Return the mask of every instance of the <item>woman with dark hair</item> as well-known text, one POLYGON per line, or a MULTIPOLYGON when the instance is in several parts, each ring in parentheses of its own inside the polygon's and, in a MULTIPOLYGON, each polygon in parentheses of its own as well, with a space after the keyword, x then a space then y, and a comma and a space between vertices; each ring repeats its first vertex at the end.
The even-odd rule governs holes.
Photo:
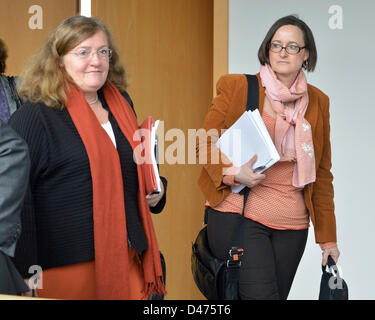
POLYGON ((21 107, 22 103, 18 95, 16 88, 17 77, 7 76, 3 75, 6 69, 6 60, 8 56, 7 50, 4 42, 0 38, 0 120, 7 122, 12 114, 19 108, 21 107))
POLYGON ((33 57, 22 73, 19 88, 20 96, 27 102, 10 118, 10 124, 28 144, 31 161, 30 183, 22 214, 22 234, 16 249, 15 263, 24 278, 36 278, 30 270, 42 270, 42 283, 38 283, 35 291, 39 297, 66 299, 147 299, 152 295, 161 295, 165 292, 160 255, 150 212, 159 213, 165 204, 166 179, 161 183, 161 193, 147 195, 140 155, 133 151, 138 147, 140 140, 136 116, 129 96, 126 92, 127 83, 123 66, 107 26, 100 19, 75 16, 63 21, 52 33, 37 55, 33 57))
MULTIPOLYGON (((207 163, 202 170, 199 180, 199 185, 207 200, 208 210, 208 239, 211 250, 219 258, 226 259, 233 240, 234 232, 238 226, 243 206, 243 195, 231 192, 231 186, 243 184, 251 189, 245 206, 244 235, 243 241, 244 253, 239 280, 239 293, 241 299, 287 299, 289 292, 306 244, 310 218, 314 226, 315 239, 323 251, 322 265, 326 265, 329 254, 336 262, 339 256, 336 241, 336 225, 334 211, 331 157, 329 113, 329 97, 317 88, 307 83, 304 71, 313 71, 317 61, 317 54, 313 35, 309 27, 301 20, 294 16, 287 16, 276 21, 267 34, 259 49, 258 56, 261 64, 260 71, 257 75, 259 86, 259 111, 280 156, 280 161, 262 173, 254 172, 252 166, 256 160, 256 156, 240 168, 235 168, 226 162, 212 163, 208 152, 207 163)), ((245 111, 248 86, 245 75, 233 74, 221 77, 217 84, 217 94, 205 119, 204 130, 215 129, 219 132, 230 127, 245 111)), ((212 151, 219 136, 213 136, 204 147, 212 151)))

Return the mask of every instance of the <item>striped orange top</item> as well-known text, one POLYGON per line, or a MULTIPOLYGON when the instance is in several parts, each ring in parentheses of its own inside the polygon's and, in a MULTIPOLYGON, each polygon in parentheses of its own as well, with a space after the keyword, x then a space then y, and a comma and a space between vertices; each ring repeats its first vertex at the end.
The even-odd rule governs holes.
MULTIPOLYGON (((294 162, 278 162, 265 171, 266 178, 256 186, 252 188, 247 201, 245 209, 245 216, 262 224, 274 229, 285 230, 299 230, 309 228, 309 218, 303 195, 303 189, 292 186, 292 181, 294 166, 294 162)), ((226 212, 241 213, 243 205, 243 198, 240 194, 230 193, 219 205, 215 207, 215 210, 226 212)), ((262 117, 264 122, 273 141, 274 141, 275 128, 276 120, 264 111, 262 117)))

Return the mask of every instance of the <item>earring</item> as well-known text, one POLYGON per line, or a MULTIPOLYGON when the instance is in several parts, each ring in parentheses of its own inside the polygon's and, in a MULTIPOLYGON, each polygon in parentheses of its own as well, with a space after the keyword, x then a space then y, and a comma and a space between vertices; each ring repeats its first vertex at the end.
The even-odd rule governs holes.
POLYGON ((308 68, 308 62, 309 61, 305 60, 302 65, 303 68, 306 69, 308 68))

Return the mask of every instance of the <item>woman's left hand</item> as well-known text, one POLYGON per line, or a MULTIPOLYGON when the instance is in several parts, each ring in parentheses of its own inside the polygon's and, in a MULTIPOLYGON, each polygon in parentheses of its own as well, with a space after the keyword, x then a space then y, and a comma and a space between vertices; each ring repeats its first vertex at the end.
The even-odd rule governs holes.
POLYGON ((322 264, 323 266, 327 265, 328 259, 329 254, 337 264, 340 253, 337 247, 338 246, 331 248, 330 248, 323 250, 322 254, 323 256, 322 260, 322 264))
POLYGON ((163 198, 165 190, 164 191, 164 186, 162 181, 160 181, 161 192, 159 193, 147 195, 146 198, 147 201, 149 206, 151 207, 155 207, 162 198, 163 198))

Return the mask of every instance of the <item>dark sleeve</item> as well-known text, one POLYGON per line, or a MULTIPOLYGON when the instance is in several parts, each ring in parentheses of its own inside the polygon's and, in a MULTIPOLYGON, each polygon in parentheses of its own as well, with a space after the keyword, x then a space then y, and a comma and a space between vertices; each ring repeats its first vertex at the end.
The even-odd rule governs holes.
POLYGON ((16 267, 24 278, 30 278, 28 271, 31 265, 38 265, 37 252, 37 242, 36 223, 33 192, 35 186, 43 172, 47 168, 48 158, 48 146, 45 131, 40 116, 39 109, 35 106, 27 103, 13 114, 9 122, 13 128, 26 142, 28 146, 30 158, 30 172, 25 199, 21 215, 22 232, 17 244, 14 261, 16 267))
POLYGON ((11 127, 0 120, 0 251, 13 258, 17 240, 21 231, 21 212, 25 195, 29 172, 30 161, 26 144, 11 127))
POLYGON ((157 214, 161 212, 164 208, 166 203, 167 185, 168 184, 167 179, 161 176, 160 177, 162 184, 163 182, 165 192, 162 198, 155 207, 150 207, 150 211, 155 214, 157 214))

